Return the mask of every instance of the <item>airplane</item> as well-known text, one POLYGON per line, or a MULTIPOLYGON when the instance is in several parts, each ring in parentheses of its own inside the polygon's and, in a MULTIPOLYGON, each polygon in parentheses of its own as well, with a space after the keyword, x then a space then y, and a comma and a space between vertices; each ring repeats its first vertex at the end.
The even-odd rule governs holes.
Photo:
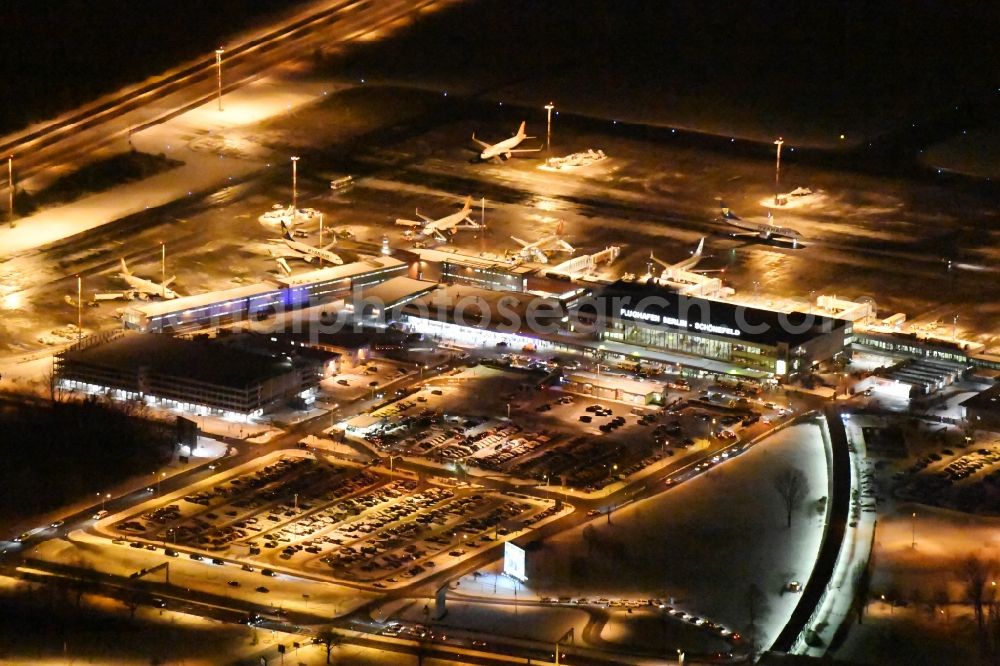
POLYGON ((533 242, 529 242, 511 235, 511 239, 518 243, 521 247, 517 252, 521 259, 528 261, 533 261, 544 264, 548 263, 548 259, 544 250, 560 251, 572 253, 576 250, 568 243, 557 236, 547 236, 533 242))
MULTIPOLYGON (((762 223, 747 221, 734 214, 724 203, 720 202, 722 219, 726 224, 751 233, 738 235, 755 235, 764 240, 776 239, 790 241, 796 247, 802 238, 801 234, 796 230, 786 227, 777 226, 769 223, 762 223)), ((768 211, 768 220, 772 219, 771 213, 768 211)))
POLYGON ((105 300, 109 298, 120 297, 130 299, 136 297, 145 300, 152 296, 158 296, 164 299, 176 299, 179 295, 168 287, 175 281, 174 275, 161 284, 135 276, 128 268, 125 261, 122 257, 120 263, 121 271, 117 276, 126 282, 131 289, 123 292, 117 292, 113 294, 101 294, 95 295, 95 300, 105 300))
POLYGON ((520 153, 539 152, 543 148, 527 149, 516 149, 525 139, 534 137, 528 137, 525 133, 525 121, 522 121, 516 134, 495 144, 490 144, 476 138, 474 132, 471 140, 483 148, 480 154, 480 159, 483 161, 494 159, 510 159, 513 153, 520 153))
POLYGON ((433 219, 419 213, 418 209, 414 212, 420 219, 419 221, 403 219, 397 219, 396 224, 401 226, 422 227, 421 232, 424 236, 434 236, 440 240, 446 240, 442 232, 456 233, 460 229, 478 229, 483 226, 471 219, 472 199, 468 195, 461 210, 439 219, 433 219))
POLYGON ((287 258, 300 259, 308 263, 317 258, 335 265, 341 265, 345 262, 340 256, 329 250, 337 243, 335 235, 334 241, 324 247, 320 248, 295 240, 283 221, 281 225, 282 233, 282 239, 269 239, 271 243, 278 245, 278 247, 269 247, 268 252, 276 261, 281 269, 286 274, 292 274, 287 262, 287 258))
POLYGON ((650 260, 662 266, 663 270, 659 279, 663 281, 671 280, 683 272, 690 272, 700 261, 703 257, 703 251, 706 237, 702 237, 697 247, 690 257, 675 263, 669 264, 657 258, 650 252, 650 260))

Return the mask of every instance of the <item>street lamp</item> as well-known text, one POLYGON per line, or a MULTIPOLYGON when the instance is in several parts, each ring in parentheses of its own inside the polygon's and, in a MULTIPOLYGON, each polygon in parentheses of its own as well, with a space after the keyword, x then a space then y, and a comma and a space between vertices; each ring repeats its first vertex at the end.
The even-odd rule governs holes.
POLYGON ((776 146, 776 160, 775 183, 775 204, 779 204, 779 180, 780 170, 781 148, 784 142, 780 136, 774 143, 776 146))
POLYGON ((82 279, 79 274, 76 276, 77 280, 78 293, 77 304, 77 314, 78 346, 82 340, 82 279))
POLYGON ((916 514, 914 511, 911 515, 911 548, 915 548, 915 520, 916 514))
POLYGON ((8 158, 8 187, 9 193, 8 200, 9 210, 8 208, 9 223, 10 227, 14 229, 14 191, 13 168, 13 155, 11 154, 8 158))
POLYGON ((547 126, 546 147, 546 151, 550 151, 551 136, 551 132, 552 112, 554 108, 554 104, 550 101, 544 108, 547 112, 547 126))
POLYGON ((218 109, 221 113, 223 109, 222 104, 222 55, 225 51, 221 46, 215 50, 215 58, 217 74, 217 91, 218 109))
POLYGON ((301 159, 297 156, 291 156, 292 166, 292 224, 297 218, 297 162, 301 159))
POLYGON ((161 241, 161 298, 166 301, 166 297, 165 264, 165 243, 161 241))

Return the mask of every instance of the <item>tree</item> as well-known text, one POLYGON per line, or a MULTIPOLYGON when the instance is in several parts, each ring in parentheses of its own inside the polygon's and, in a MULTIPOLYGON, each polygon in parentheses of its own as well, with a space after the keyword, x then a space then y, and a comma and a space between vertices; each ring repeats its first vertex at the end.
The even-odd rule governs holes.
POLYGON ((805 475, 800 469, 793 467, 786 467, 777 474, 773 480, 775 488, 782 500, 786 510, 787 520, 787 527, 791 526, 793 510, 800 504, 808 493, 808 481, 805 475))
POLYGON ((315 637, 313 641, 324 646, 326 653, 326 664, 330 664, 330 656, 333 648, 341 644, 342 640, 340 635, 331 628, 324 628, 315 637))
POLYGON ((984 602, 986 598, 986 587, 996 568, 995 562, 981 559, 973 554, 962 559, 958 562, 956 570, 959 580, 963 583, 965 592, 973 607, 977 625, 981 639, 985 638, 984 602))

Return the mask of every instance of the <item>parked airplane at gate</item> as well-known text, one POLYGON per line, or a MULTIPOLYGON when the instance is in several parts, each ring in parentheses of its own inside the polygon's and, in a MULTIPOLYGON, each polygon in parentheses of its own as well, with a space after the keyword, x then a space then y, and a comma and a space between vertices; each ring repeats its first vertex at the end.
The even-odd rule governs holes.
POLYGON ((669 264, 657 258, 651 253, 650 258, 652 261, 660 265, 663 269, 660 279, 665 281, 675 279, 676 276, 684 272, 689 272, 700 262, 703 257, 703 251, 706 237, 702 237, 696 249, 692 252, 691 256, 673 264, 669 264))
POLYGON ((277 246, 268 248, 268 252, 276 261, 283 272, 290 274, 291 270, 287 263, 287 258, 298 259, 310 263, 316 258, 334 265, 341 265, 345 262, 341 257, 330 250, 336 243, 336 236, 333 242, 321 248, 310 245, 294 239, 287 226, 282 222, 281 226, 283 234, 281 239, 270 239, 270 242, 277 246))
POLYGON ((518 243, 521 247, 517 252, 518 256, 525 261, 534 261, 538 263, 548 263, 548 259, 545 250, 567 252, 571 253, 575 252, 575 248, 568 243, 557 236, 547 236, 533 242, 529 242, 511 235, 511 239, 518 243))
POLYGON ((462 209, 457 212, 439 219, 433 219, 419 213, 418 209, 414 212, 420 220, 397 219, 396 224, 402 226, 419 227, 422 234, 426 236, 433 236, 441 240, 445 240, 443 232, 455 233, 460 229, 478 229, 483 226, 471 219, 472 201, 471 196, 467 196, 462 209))
POLYGON ((120 299, 132 300, 134 298, 145 300, 152 296, 157 296, 166 300, 178 298, 178 294, 168 287, 177 279, 173 276, 161 284, 136 276, 128 268, 125 261, 122 257, 120 263, 121 272, 117 276, 128 284, 130 289, 120 292, 95 294, 94 301, 120 299))

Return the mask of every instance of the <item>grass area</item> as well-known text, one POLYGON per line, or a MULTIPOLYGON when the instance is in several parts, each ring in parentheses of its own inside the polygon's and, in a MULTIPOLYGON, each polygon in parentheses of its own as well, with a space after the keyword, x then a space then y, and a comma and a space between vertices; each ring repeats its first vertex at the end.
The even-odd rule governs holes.
POLYGON ((19 191, 16 198, 19 215, 27 215, 42 207, 68 203, 87 195, 105 191, 116 186, 145 179, 158 174, 183 165, 181 161, 168 158, 163 154, 154 155, 133 150, 91 163, 59 178, 43 189, 35 193, 19 191))
POLYGON ((168 426, 142 418, 141 410, 88 399, 84 402, 43 404, 11 402, 0 403, 0 432, 4 433, 0 449, 4 463, 0 468, 0 515, 9 520, 45 512, 105 489, 124 478, 152 470, 173 452, 172 430, 168 426))

